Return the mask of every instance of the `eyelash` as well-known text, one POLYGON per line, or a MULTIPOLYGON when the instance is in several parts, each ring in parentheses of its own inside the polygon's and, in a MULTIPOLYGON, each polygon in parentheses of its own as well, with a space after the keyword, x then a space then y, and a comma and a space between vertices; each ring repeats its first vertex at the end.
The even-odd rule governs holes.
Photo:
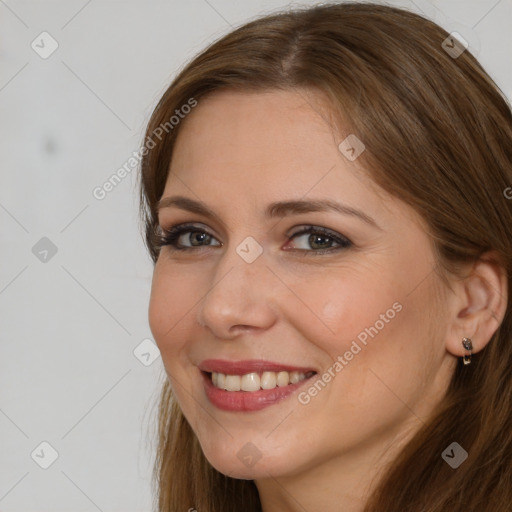
MULTIPOLYGON (((168 229, 161 228, 161 233, 157 235, 156 245, 159 249, 165 246, 169 246, 172 251, 191 251, 208 247, 216 247, 214 246, 179 247, 176 242, 182 234, 195 232, 207 235, 215 239, 215 237, 207 231, 191 224, 186 223, 173 226, 168 229)), ((297 249, 293 249, 304 256, 309 255, 320 255, 348 249, 353 245, 350 240, 328 229, 316 226, 310 225, 305 227, 301 230, 291 235, 290 240, 300 235, 309 234, 318 234, 328 238, 341 245, 340 246, 317 250, 297 249)))

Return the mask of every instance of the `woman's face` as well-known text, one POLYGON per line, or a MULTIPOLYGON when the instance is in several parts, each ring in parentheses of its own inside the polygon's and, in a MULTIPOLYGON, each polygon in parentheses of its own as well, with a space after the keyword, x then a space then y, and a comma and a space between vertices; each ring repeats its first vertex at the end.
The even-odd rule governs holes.
POLYGON ((221 92, 201 101, 184 121, 176 144, 163 198, 181 196, 189 201, 161 206, 158 223, 165 230, 184 223, 194 224, 174 240, 183 250, 164 244, 154 271, 148 320, 177 400, 211 464, 225 475, 248 479, 294 475, 321 467, 333 470, 374 465, 377 456, 411 429, 418 428, 445 391, 457 360, 446 351, 446 316, 432 249, 424 225, 412 209, 375 186, 360 166, 365 156, 352 160, 361 146, 339 145, 350 133, 336 137, 322 114, 327 104, 318 92, 274 91, 263 93, 221 92), (267 213, 272 202, 299 202, 289 208, 274 206, 272 217, 267 213), (298 203, 314 201, 323 211, 311 211, 298 203), (187 208, 193 201, 213 214, 187 208), (328 202, 340 204, 345 210, 328 208, 328 202), (210 372, 220 373, 214 386, 210 372))

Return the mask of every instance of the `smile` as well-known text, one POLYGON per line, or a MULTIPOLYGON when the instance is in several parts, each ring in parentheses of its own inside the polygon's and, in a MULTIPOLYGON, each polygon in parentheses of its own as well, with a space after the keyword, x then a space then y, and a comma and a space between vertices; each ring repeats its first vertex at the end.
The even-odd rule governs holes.
POLYGON ((259 391, 260 389, 267 390, 286 386, 300 382, 312 376, 314 372, 305 373, 294 371, 290 372, 286 371, 275 372, 271 371, 266 371, 260 374, 255 372, 242 375, 228 375, 216 372, 211 373, 212 384, 217 388, 232 392, 240 391, 249 392, 259 391))
POLYGON ((239 412, 257 411, 282 401, 293 393, 318 372, 312 369, 285 365, 260 360, 240 361, 214 360, 207 360, 199 365, 207 399, 216 407, 224 411, 239 412))

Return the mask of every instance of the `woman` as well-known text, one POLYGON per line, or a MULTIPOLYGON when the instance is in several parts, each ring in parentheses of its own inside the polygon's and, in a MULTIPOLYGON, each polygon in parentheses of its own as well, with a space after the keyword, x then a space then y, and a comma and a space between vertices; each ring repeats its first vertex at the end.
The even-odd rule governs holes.
POLYGON ((141 175, 141 206, 148 248, 155 264, 148 318, 168 376, 162 391, 159 415, 159 440, 155 472, 159 511, 235 511, 506 512, 512 504, 512 315, 509 297, 512 251, 512 209, 506 192, 512 184, 512 115, 504 96, 462 43, 429 20, 396 7, 345 2, 272 15, 246 24, 212 44, 183 69, 159 102, 148 124, 141 175))

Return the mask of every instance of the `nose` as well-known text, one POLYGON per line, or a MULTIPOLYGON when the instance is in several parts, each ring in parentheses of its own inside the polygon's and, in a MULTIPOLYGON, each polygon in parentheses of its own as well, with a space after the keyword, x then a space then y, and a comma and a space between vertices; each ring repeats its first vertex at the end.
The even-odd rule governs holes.
POLYGON ((276 322, 278 284, 279 282, 267 266, 267 261, 264 251, 255 261, 249 262, 245 261, 237 252, 233 246, 227 250, 216 266, 208 289, 197 310, 197 323, 209 329, 217 339, 231 339, 242 333, 252 330, 257 331, 267 329, 276 322))

